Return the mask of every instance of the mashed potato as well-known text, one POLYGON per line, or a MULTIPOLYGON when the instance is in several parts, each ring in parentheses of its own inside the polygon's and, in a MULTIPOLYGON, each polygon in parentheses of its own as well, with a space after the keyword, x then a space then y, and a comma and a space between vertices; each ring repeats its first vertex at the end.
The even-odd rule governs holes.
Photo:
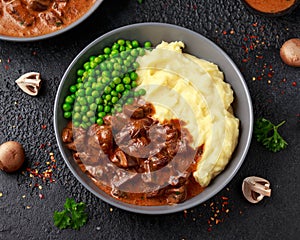
POLYGON ((204 149, 201 160, 197 161, 197 168, 193 174, 194 177, 199 184, 204 187, 208 185, 212 179, 222 171, 229 161, 236 146, 239 132, 239 120, 232 115, 231 106, 233 99, 233 92, 229 84, 224 82, 223 73, 219 70, 217 65, 181 52, 184 47, 184 42, 174 42, 170 43, 162 42, 154 50, 147 52, 145 56, 137 58, 140 66, 137 72, 139 77, 140 87, 146 89, 146 100, 152 102, 156 109, 155 117, 160 120, 176 118, 180 119, 186 122, 186 126, 193 137, 192 147, 196 148, 200 146, 204 145, 204 149))

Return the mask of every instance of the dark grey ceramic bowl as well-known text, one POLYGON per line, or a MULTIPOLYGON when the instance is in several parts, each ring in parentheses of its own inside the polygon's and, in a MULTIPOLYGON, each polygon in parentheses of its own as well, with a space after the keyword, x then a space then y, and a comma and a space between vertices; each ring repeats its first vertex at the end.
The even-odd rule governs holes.
POLYGON ((93 6, 80 18, 71 24, 66 27, 61 29, 57 31, 52 32, 48 34, 38 36, 30 37, 14 37, 3 35, 0 34, 0 40, 12 41, 19 42, 26 42, 42 40, 49 38, 54 37, 67 31, 75 27, 81 23, 91 15, 99 6, 103 1, 104 0, 97 0, 93 6))
POLYGON ((235 175, 244 161, 246 155, 251 141, 253 121, 253 116, 251 99, 245 82, 243 77, 234 63, 223 50, 206 38, 197 33, 181 27, 173 25, 157 23, 141 23, 127 26, 117 29, 105 34, 97 39, 80 52, 67 69, 63 77, 57 92, 54 108, 54 125, 57 142, 62 155, 67 165, 77 179, 90 191, 105 202, 122 209, 138 213, 149 214, 163 214, 181 211, 197 205, 207 200, 224 188, 235 175), (68 93, 68 87, 76 81, 76 72, 89 58, 89 56, 99 54, 104 47, 110 45, 119 38, 125 39, 138 40, 142 42, 150 41, 155 45, 163 41, 175 41, 182 40, 186 45, 185 51, 199 57, 218 64, 220 68, 225 74, 225 80, 230 83, 235 93, 235 100, 233 106, 235 114, 240 120, 240 131, 239 142, 230 162, 224 171, 214 179, 211 183, 202 193, 195 197, 180 204, 173 206, 140 206, 123 203, 107 195, 98 188, 87 175, 83 173, 73 159, 69 150, 64 145, 61 138, 61 133, 67 122, 63 117, 63 112, 61 108, 64 99, 68 93))

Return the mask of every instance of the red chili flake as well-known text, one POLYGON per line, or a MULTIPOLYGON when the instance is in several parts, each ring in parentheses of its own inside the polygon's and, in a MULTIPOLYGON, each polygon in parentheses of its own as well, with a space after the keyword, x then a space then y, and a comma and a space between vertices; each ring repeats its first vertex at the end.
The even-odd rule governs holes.
POLYGON ((11 61, 11 59, 9 57, 7 60, 7 63, 10 63, 11 61))
POLYGON ((252 24, 252 26, 257 27, 258 23, 256 22, 252 24))
POLYGON ((4 66, 5 70, 9 70, 9 66, 7 65, 4 66))
POLYGON ((272 78, 274 74, 273 72, 270 72, 266 75, 270 78, 272 78))
POLYGON ((259 59, 263 59, 263 56, 261 55, 256 55, 256 58, 259 59))
POLYGON ((298 84, 294 81, 293 83, 292 81, 292 86, 296 87, 297 85, 298 84))
POLYGON ((254 39, 258 38, 258 36, 252 35, 249 36, 250 39, 254 39))
POLYGON ((224 34, 222 35, 226 35, 227 33, 227 31, 225 29, 222 33, 224 34))
POLYGON ((40 147, 40 149, 44 149, 45 148, 45 144, 41 144, 40 147))
POLYGON ((40 162, 35 162, 34 165, 36 166, 40 165, 40 162))
POLYGON ((32 55, 35 56, 37 55, 37 52, 36 51, 32 51, 32 55))
POLYGON ((187 218, 187 210, 185 210, 183 211, 184 215, 184 218, 187 218))
POLYGON ((221 199, 224 200, 228 200, 228 197, 222 196, 221 199))
POLYGON ((212 230, 212 228, 210 227, 206 230, 209 232, 213 231, 212 230))
POLYGON ((47 127, 47 125, 42 125, 41 127, 42 129, 46 129, 47 127))
POLYGON ((284 79, 283 77, 282 82, 286 82, 287 81, 285 77, 284 79))
POLYGON ((245 63, 249 61, 251 59, 249 58, 245 58, 241 60, 243 61, 241 62, 245 63))
POLYGON ((197 10, 197 5, 195 3, 193 6, 194 11, 195 10, 197 10))
POLYGON ((249 38, 245 37, 244 36, 243 41, 248 41, 248 39, 249 38))
POLYGON ((40 193, 39 196, 40 199, 44 199, 45 198, 43 194, 40 193))
POLYGON ((257 80, 261 81, 259 80, 262 80, 262 76, 258 76, 257 79, 257 80))

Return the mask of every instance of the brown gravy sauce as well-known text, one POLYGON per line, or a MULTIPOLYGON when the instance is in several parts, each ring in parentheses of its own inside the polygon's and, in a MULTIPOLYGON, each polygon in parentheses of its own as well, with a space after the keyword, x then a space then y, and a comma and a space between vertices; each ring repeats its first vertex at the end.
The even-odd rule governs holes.
POLYGON ((63 29, 80 18, 92 7, 96 0, 0 0, 0 35, 15 37, 31 37, 43 35, 63 29))
POLYGON ((113 116, 105 116, 103 125, 94 124, 86 130, 79 128, 72 128, 71 121, 62 132, 62 138, 68 148, 72 150, 74 159, 84 173, 88 175, 99 188, 107 194, 125 203, 147 206, 170 205, 181 203, 201 193, 204 189, 194 180, 193 173, 196 169, 197 164, 201 159, 204 145, 194 149, 189 145, 193 139, 185 125, 184 121, 177 119, 165 120, 161 122, 151 116, 155 113, 154 105, 138 98, 132 105, 123 105, 123 111, 113 116))
POLYGON ((278 13, 288 9, 289 8, 295 3, 295 0, 253 0, 246 0, 244 1, 250 5, 248 6, 250 6, 256 10, 266 13, 278 13))

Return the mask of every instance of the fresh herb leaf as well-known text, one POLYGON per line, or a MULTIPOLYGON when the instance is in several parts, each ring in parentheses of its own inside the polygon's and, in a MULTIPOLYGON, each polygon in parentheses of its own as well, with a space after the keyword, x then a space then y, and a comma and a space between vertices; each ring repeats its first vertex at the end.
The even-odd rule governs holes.
POLYGON ((54 213, 54 225, 61 229, 70 228, 77 230, 84 225, 87 221, 88 216, 86 212, 85 211, 86 206, 84 202, 76 203, 73 199, 67 198, 65 203, 64 206, 64 210, 60 212, 56 211, 54 213))
POLYGON ((137 0, 140 5, 143 1, 144 0, 137 0))
POLYGON ((281 136, 278 132, 278 128, 283 125, 286 121, 283 121, 279 124, 276 126, 271 122, 265 118, 261 118, 256 121, 254 128, 254 133, 258 142, 262 143, 267 149, 273 152, 277 152, 283 149, 288 145, 287 143, 281 136))

